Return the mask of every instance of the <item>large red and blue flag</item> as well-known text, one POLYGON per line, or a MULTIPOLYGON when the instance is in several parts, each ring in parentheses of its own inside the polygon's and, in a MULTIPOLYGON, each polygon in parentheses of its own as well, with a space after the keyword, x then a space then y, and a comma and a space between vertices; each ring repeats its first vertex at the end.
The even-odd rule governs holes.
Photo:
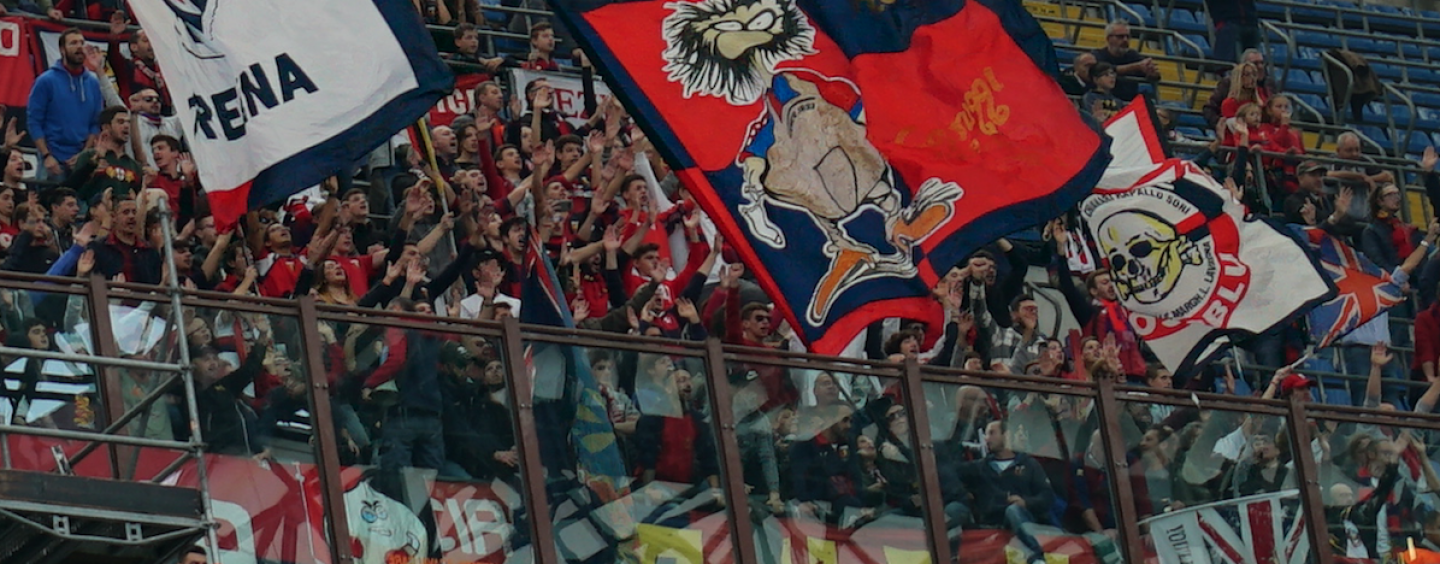
POLYGON ((1308 324, 1315 348, 1322 348, 1381 314, 1405 299, 1401 287, 1393 281, 1390 275, 1355 249, 1318 228, 1291 226, 1308 245, 1318 264, 1337 290, 1336 296, 1308 312, 1308 324))
POLYGON ((813 351, 835 354, 869 323, 880 318, 933 309, 930 290, 950 268, 986 242, 1052 218, 1090 192, 1109 159, 1105 137, 1081 118, 1054 80, 1056 55, 1042 30, 1017 1, 1000 0, 556 0, 551 3, 605 72, 615 91, 719 228, 813 351))

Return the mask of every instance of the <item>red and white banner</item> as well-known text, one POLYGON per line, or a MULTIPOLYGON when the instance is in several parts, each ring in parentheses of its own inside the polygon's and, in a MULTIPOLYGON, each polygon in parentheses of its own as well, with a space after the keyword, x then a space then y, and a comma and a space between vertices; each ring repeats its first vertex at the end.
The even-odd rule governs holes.
POLYGON ((11 106, 26 106, 29 93, 37 74, 31 62, 29 31, 26 19, 17 17, 0 18, 0 105, 11 106))
POLYGON ((1282 564, 1303 564, 1309 561, 1310 544, 1304 527, 1305 521, 1298 506, 1298 490, 1292 489, 1270 494, 1261 494, 1173 511, 1142 521, 1141 525, 1148 525, 1160 564, 1253 564, 1259 562, 1282 564))
POLYGON ((1229 344, 1232 337, 1261 333, 1284 323, 1323 300, 1331 290, 1297 241, 1264 221, 1250 217, 1246 208, 1221 185, 1191 162, 1165 157, 1149 109, 1140 98, 1106 124, 1106 132, 1113 140, 1114 159, 1090 197, 1081 202, 1079 212, 1110 271, 1116 294, 1132 329, 1173 373, 1187 373, 1213 358, 1229 344))
POLYGON ((480 73, 456 75, 453 93, 439 100, 429 112, 429 123, 431 127, 442 126, 449 126, 456 117, 472 112, 475 107, 474 88, 493 77, 480 73))
MULTIPOLYGON (((554 108, 574 124, 582 124, 589 116, 585 113, 584 94, 584 83, 579 77, 554 72, 520 69, 511 69, 511 79, 512 91, 523 93, 525 86, 534 80, 543 79, 553 88, 555 97, 554 108)), ((594 85, 598 107, 606 103, 611 96, 611 92, 602 80, 595 78, 594 85)))

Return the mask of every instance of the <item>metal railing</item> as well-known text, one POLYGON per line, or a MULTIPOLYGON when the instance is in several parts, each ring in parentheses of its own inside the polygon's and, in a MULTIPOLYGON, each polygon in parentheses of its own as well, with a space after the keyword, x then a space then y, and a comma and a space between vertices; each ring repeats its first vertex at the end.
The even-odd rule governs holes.
MULTIPOLYGON (((1128 475, 1125 440, 1117 420, 1123 403, 1139 402, 1268 415, 1293 422, 1322 417, 1440 430, 1440 417, 1421 414, 1397 414, 1352 408, 1309 404, 1297 397, 1282 401, 1199 392, 1139 388, 1111 380, 1073 381, 919 366, 913 359, 904 364, 736 347, 716 342, 685 342, 538 326, 523 326, 510 319, 500 324, 316 304, 312 297, 290 300, 247 298, 209 292, 175 293, 181 308, 217 308, 294 317, 303 331, 301 357, 310 365, 306 373, 312 385, 307 388, 317 421, 326 421, 331 408, 321 360, 324 356, 315 328, 323 321, 439 331, 498 339, 507 364, 506 385, 514 405, 521 406, 513 415, 521 452, 525 502, 531 507, 547 507, 544 476, 538 453, 531 450, 544 432, 530 407, 531 375, 519 361, 527 343, 549 342, 571 346, 652 352, 661 348, 701 359, 713 376, 702 379, 712 402, 713 423, 720 432, 736 425, 729 408, 732 392, 718 376, 741 364, 876 375, 902 383, 899 401, 916 422, 930 421, 922 385, 977 386, 988 390, 1067 395, 1094 402, 1102 417, 1101 439, 1106 446, 1105 469, 1112 476, 1128 475)), ((950 547, 944 536, 944 518, 934 500, 940 500, 934 442, 926 424, 911 425, 924 518, 929 522, 927 549, 936 561, 949 561, 950 547)), ((331 553, 340 562, 349 557, 349 538, 340 487, 337 444, 328 424, 315 425, 318 464, 324 485, 331 553)), ((0 272, 0 288, 33 289, 38 285, 61 284, 72 290, 81 281, 92 305, 161 290, 144 286, 58 278, 30 277, 23 281, 0 272)), ((1124 485, 1112 483, 1109 495, 1114 502, 1125 561, 1140 562, 1146 554, 1131 491, 1124 485)), ((120 433, 90 433, 9 426, 3 432, 105 444, 189 448, 193 445, 128 437, 120 433)), ((723 451, 724 494, 730 507, 743 508, 749 503, 739 478, 743 461, 731 442, 719 446, 723 451)), ((1324 526, 1324 508, 1316 493, 1305 492, 1304 515, 1311 524, 1312 546, 1317 562, 1332 561, 1324 526)), ((1290 452, 1296 453, 1297 472, 1313 477, 1314 466, 1303 425, 1292 425, 1290 452)), ((736 563, 758 562, 755 543, 748 541, 748 523, 736 523, 732 535, 736 563)), ((78 359, 98 365, 152 369, 161 367, 117 358, 83 357, 78 359)), ((548 518, 529 519, 535 540, 553 536, 548 518)), ((537 563, 561 562, 548 543, 537 543, 537 563)), ((107 379, 98 379, 104 398, 115 392, 107 379)), ((108 317, 107 308, 91 306, 98 321, 108 317)), ((1324 377, 1353 378, 1345 374, 1315 374, 1324 377)), ((0 348, 0 354, 30 354, 0 348)))

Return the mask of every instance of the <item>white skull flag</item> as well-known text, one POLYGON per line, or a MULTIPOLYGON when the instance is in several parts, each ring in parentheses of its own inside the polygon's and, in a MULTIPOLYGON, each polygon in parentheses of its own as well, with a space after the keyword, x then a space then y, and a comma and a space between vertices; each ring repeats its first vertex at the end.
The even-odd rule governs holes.
POLYGON ((1114 159, 1093 194, 1080 204, 1080 214, 1111 273, 1118 300, 1131 327, 1171 372, 1185 373, 1207 362, 1235 339, 1263 332, 1298 316, 1330 296, 1333 289, 1296 240, 1263 220, 1247 217, 1246 209, 1221 185, 1191 162, 1165 157, 1147 105, 1139 99, 1105 125, 1113 141, 1114 159))

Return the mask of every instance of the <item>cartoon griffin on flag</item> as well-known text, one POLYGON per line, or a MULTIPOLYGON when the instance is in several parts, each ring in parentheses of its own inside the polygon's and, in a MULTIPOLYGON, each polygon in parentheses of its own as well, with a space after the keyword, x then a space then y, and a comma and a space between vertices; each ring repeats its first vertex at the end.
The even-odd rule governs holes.
POLYGON ((777 65, 813 54, 814 30, 795 4, 784 0, 706 0, 699 2, 666 4, 672 12, 664 22, 668 79, 682 84, 686 98, 699 94, 722 98, 732 105, 745 106, 763 100, 763 111, 751 124, 735 161, 743 172, 741 216, 759 241, 777 250, 786 247, 786 237, 766 211, 766 204, 805 213, 824 234, 830 267, 815 289, 806 316, 810 323, 821 324, 841 291, 863 281, 883 277, 912 278, 917 272, 912 250, 953 216, 953 204, 964 192, 958 184, 930 177, 906 205, 904 187, 884 157, 868 139, 862 92, 852 81, 794 67, 777 70, 777 65), (884 241, 866 241, 846 224, 873 210, 884 216, 884 241))

